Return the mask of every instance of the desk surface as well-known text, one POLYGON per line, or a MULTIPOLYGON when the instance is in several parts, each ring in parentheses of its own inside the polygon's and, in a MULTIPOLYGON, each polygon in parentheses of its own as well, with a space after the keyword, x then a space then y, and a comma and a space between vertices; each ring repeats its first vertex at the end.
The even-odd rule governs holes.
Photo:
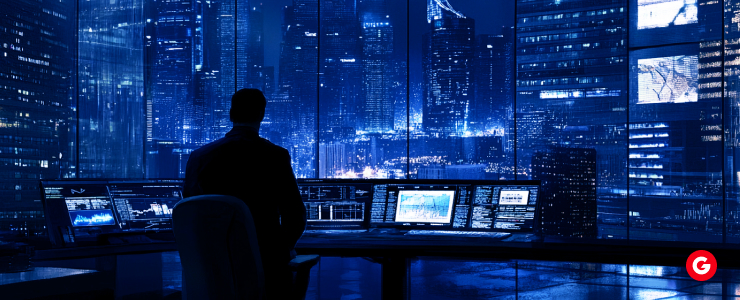
POLYGON ((533 234, 515 233, 502 240, 482 238, 429 236, 406 236, 402 234, 393 234, 389 235, 360 233, 358 234, 304 234, 296 246, 298 254, 319 254, 323 256, 356 257, 394 257, 442 256, 470 258, 525 259, 560 261, 575 261, 626 264, 662 265, 671 266, 684 266, 688 256, 696 250, 710 250, 719 261, 723 261, 723 268, 740 268, 740 260, 735 259, 740 246, 732 244, 724 245, 697 243, 615 240, 591 240, 587 239, 563 240, 552 238, 539 238, 533 234))
MULTIPOLYGON (((559 240, 552 238, 537 238, 534 234, 515 233, 503 240, 469 237, 423 236, 406 236, 401 233, 382 233, 327 234, 305 233, 296 246, 296 251, 300 254, 318 254, 324 256, 349 257, 415 256, 436 256, 547 260, 558 261, 570 260, 574 261, 679 266, 684 265, 688 255, 697 250, 709 250, 727 268, 740 268, 740 260, 735 259, 740 246, 733 244, 716 244, 615 240, 559 240)), ((37 250, 32 260, 38 261, 102 256, 105 255, 176 251, 176 244, 172 242, 159 242, 144 244, 129 244, 37 250)))

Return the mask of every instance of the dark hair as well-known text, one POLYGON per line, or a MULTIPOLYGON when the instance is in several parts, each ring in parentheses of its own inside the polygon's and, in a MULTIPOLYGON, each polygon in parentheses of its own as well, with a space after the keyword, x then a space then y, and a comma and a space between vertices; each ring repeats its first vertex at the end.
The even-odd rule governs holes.
POLYGON ((266 104, 266 100, 262 92, 257 89, 250 89, 246 88, 238 91, 232 96, 230 112, 229 113, 231 122, 242 123, 261 122, 264 117, 266 104))

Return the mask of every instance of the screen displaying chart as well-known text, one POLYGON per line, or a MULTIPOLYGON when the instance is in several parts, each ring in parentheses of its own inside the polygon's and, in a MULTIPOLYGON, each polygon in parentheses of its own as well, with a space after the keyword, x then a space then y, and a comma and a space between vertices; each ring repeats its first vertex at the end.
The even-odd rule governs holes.
POLYGON ((77 227, 116 225, 116 221, 113 212, 113 207, 111 202, 108 197, 102 194, 95 195, 91 194, 83 196, 78 196, 82 190, 84 194, 85 189, 80 188, 76 190, 71 188, 73 192, 69 195, 74 195, 77 197, 66 197, 64 204, 66 205, 72 226, 77 227))
POLYGON ((78 210, 76 211, 69 211, 70 219, 74 227, 89 226, 93 226, 116 225, 112 210, 78 210))
POLYGON ((450 224, 452 215, 452 208, 455 197, 455 190, 399 190, 398 195, 397 208, 395 222, 441 223, 450 224))

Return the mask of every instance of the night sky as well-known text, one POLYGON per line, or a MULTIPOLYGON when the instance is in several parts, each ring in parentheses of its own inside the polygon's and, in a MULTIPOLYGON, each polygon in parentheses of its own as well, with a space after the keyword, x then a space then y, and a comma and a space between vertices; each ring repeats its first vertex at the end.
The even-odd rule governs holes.
MULTIPOLYGON (((408 48, 411 60, 410 65, 411 81, 415 82, 421 78, 421 35, 429 30, 429 25, 426 21, 426 0, 416 0, 402 1, 388 0, 388 7, 395 33, 394 40, 394 49, 398 58, 405 59, 408 48), (406 29, 408 17, 410 28, 406 29), (410 39, 407 38, 407 29, 410 34, 410 39), (407 48, 407 40, 411 45, 407 48)), ((515 0, 448 0, 453 7, 467 17, 475 19, 476 23, 476 34, 499 34, 501 26, 513 26, 515 21, 514 8, 515 0)), ((265 16, 265 66, 275 66, 276 73, 278 71, 281 36, 281 11, 283 7, 291 5, 294 0, 266 0, 261 3, 263 12, 265 16)))

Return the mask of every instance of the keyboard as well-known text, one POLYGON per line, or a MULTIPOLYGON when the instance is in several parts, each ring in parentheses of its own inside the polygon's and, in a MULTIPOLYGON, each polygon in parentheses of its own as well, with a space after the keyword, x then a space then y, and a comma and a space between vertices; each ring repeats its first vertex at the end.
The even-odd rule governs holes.
POLYGON ((405 235, 432 236, 443 236, 464 237, 483 238, 487 238, 500 239, 505 238, 511 235, 511 233, 499 232, 491 232, 469 231, 453 231, 431 230, 409 230, 405 235))
POLYGON ((361 230, 306 230, 305 229, 304 234, 352 234, 365 233, 368 231, 364 229, 361 230))

